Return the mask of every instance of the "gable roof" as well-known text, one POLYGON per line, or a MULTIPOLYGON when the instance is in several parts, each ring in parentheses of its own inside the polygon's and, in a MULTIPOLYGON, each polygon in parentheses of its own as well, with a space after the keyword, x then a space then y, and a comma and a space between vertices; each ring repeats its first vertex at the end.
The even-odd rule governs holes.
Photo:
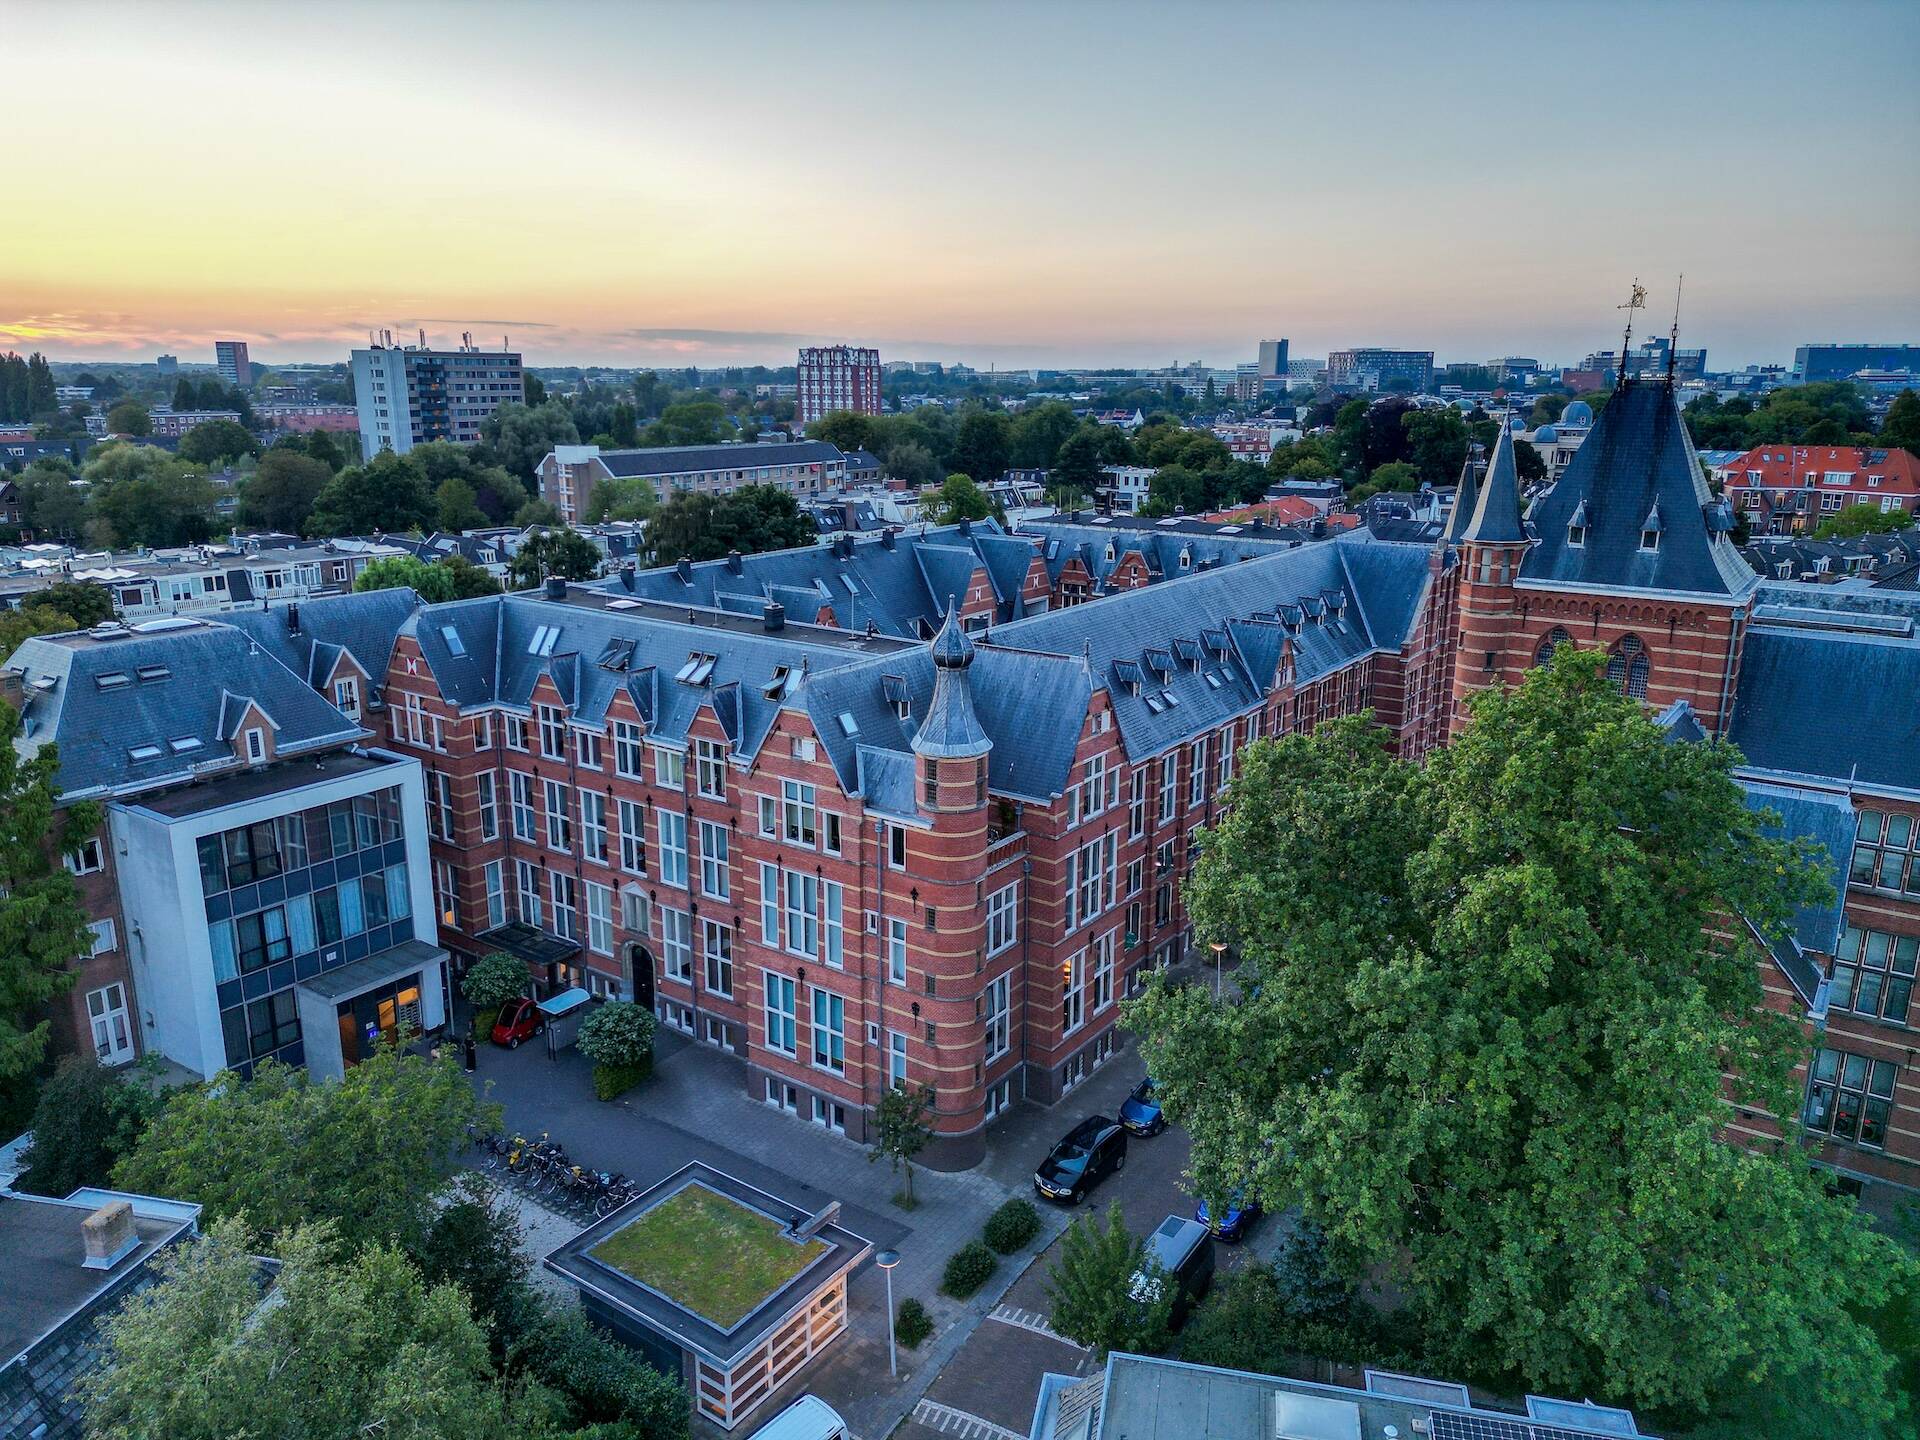
POLYGON ((1629 588, 1730 597, 1745 596, 1755 579, 1729 537, 1733 522, 1730 508, 1711 494, 1670 387, 1661 381, 1628 381, 1616 389, 1558 482, 1536 501, 1530 517, 1537 542, 1521 562, 1520 582, 1605 589, 1629 588), (1656 549, 1642 549, 1642 534, 1651 527, 1659 531, 1656 549), (1579 514, 1583 543, 1571 544, 1568 530, 1579 514))
POLYGON ((267 610, 226 612, 218 620, 242 631, 316 689, 323 687, 344 650, 376 686, 383 684, 394 641, 404 622, 422 602, 411 588, 396 588, 314 599, 267 610))

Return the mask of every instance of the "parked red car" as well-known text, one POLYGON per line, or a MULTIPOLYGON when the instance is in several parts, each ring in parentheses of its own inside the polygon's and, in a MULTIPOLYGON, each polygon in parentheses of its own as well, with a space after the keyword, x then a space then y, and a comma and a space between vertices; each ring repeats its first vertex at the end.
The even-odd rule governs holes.
POLYGON ((520 998, 510 1002, 501 1009, 491 1032, 492 1042, 510 1049, 517 1048, 522 1041, 541 1034, 545 1027, 545 1017, 532 999, 520 998))

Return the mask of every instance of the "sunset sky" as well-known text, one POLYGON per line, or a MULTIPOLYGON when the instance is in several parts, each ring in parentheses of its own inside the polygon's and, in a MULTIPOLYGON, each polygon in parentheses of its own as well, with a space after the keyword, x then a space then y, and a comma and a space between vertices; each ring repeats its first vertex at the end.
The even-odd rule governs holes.
POLYGON ((372 327, 510 340, 535 363, 791 363, 796 344, 841 339, 879 345, 887 358, 965 359, 982 366, 1250 360, 1258 338, 1285 335, 1304 356, 1364 343, 1435 348, 1446 361, 1517 352, 1565 362, 1617 340, 1615 307, 1637 273, 1664 330, 1676 273, 1686 273, 1683 343, 1707 345, 1714 366, 1785 360, 1807 340, 1920 340, 1920 6, 1909 3, 1177 5, 801 4, 61 4, 0 0, 10 134, 0 262, 0 347, 70 358, 210 360, 213 337, 245 338, 263 362, 339 358, 372 327))

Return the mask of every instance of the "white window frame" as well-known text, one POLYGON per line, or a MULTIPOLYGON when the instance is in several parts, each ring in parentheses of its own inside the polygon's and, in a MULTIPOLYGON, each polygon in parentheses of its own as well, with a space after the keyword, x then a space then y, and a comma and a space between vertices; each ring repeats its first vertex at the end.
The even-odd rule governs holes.
POLYGON ((689 885, 686 816, 683 812, 662 806, 656 806, 656 831, 661 860, 659 875, 661 883, 684 889, 689 885))
POLYGON ((1018 938, 1018 894, 1019 884, 1017 881, 989 895, 986 907, 986 953, 990 958, 1011 948, 1018 938))
POLYGON ((702 819, 698 823, 702 895, 723 901, 730 899, 730 835, 724 823, 702 819))

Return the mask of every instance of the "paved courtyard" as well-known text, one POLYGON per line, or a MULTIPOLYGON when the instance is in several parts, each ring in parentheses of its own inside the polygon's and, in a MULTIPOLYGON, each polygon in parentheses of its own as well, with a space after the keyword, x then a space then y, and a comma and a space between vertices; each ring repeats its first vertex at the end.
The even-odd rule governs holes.
MULTIPOLYGON (((1112 1114, 1144 1071, 1128 1048, 1054 1106, 1021 1105, 990 1132, 984 1162, 957 1175, 916 1168, 914 1210, 892 1204, 902 1182, 865 1147, 749 1098, 741 1060, 663 1029, 654 1078, 616 1102, 596 1100, 586 1059, 568 1048, 551 1060, 541 1040, 511 1052, 483 1044, 475 1078, 502 1107, 508 1133, 551 1134, 576 1162, 651 1184, 697 1159, 816 1207, 837 1198, 846 1227, 902 1257, 894 1276, 894 1301, 918 1297, 935 1320, 935 1334, 916 1351, 901 1350, 898 1379, 888 1374, 885 1279, 870 1262, 849 1283, 849 1332, 753 1416, 745 1433, 801 1393, 817 1393, 842 1412, 858 1440, 1001 1439, 1026 1436, 1041 1375, 1049 1370, 1077 1374, 1090 1364, 1084 1352, 1047 1328, 1046 1274, 1059 1236, 1074 1216, 1118 1202, 1129 1228, 1144 1235, 1170 1213, 1191 1214, 1193 1202, 1184 1175, 1190 1145, 1177 1127, 1151 1139, 1132 1138, 1126 1169, 1101 1186, 1081 1212, 1041 1204, 1042 1233, 1022 1254, 1003 1258, 992 1280, 964 1304, 938 1294, 947 1257, 978 1234, 987 1215, 1009 1196, 1032 1198, 1030 1178, 1037 1161, 1059 1136, 1087 1114, 1112 1114)), ((579 1229, 577 1222, 522 1199, 521 1210, 535 1262, 579 1229)), ((1286 1228, 1270 1216, 1243 1247, 1220 1247, 1223 1270, 1273 1251, 1286 1228)))

